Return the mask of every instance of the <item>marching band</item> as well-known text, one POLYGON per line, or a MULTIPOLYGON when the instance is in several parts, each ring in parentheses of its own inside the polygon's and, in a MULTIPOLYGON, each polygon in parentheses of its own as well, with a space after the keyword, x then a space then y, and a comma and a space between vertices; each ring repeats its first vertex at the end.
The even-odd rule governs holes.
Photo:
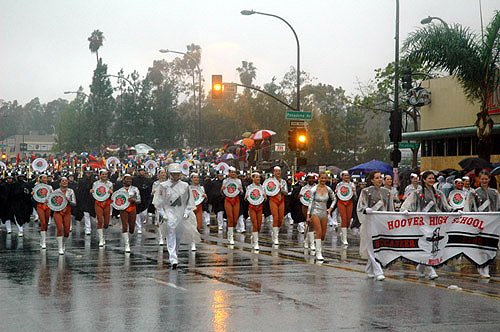
MULTIPOLYGON (((398 209, 402 212, 448 212, 464 211, 493 212, 500 211, 500 195, 497 190, 489 187, 491 176, 485 169, 479 173, 479 188, 471 188, 469 177, 452 179, 448 196, 435 185, 436 173, 428 170, 420 176, 415 173, 410 174, 410 183, 400 195, 392 183, 392 175, 374 171, 356 185, 348 171, 342 171, 339 176, 325 172, 306 174, 296 179, 288 172, 284 180, 280 166, 273 167, 271 175, 254 170, 244 172, 226 164, 210 168, 203 165, 185 165, 171 161, 166 170, 155 163, 145 167, 121 169, 117 162, 112 167, 99 169, 88 167, 60 173, 50 171, 47 163, 40 164, 36 171, 19 169, 3 170, 0 185, 0 217, 8 233, 12 233, 12 222, 18 227, 18 236, 23 236, 23 227, 32 220, 40 222, 40 248, 47 250, 47 227, 52 218, 57 228, 56 239, 59 254, 65 255, 65 240, 71 232, 72 220, 85 221, 85 235, 91 235, 93 217, 95 217, 100 248, 106 247, 106 234, 112 215, 121 219, 124 253, 130 253, 130 239, 136 229, 141 234, 143 224, 150 222, 155 225, 158 246, 167 246, 172 267, 178 266, 178 252, 181 241, 190 243, 190 250, 195 251, 202 225, 210 225, 210 215, 214 214, 215 223, 220 233, 227 227, 227 242, 231 248, 235 243, 234 232, 245 232, 245 220, 251 223, 251 249, 259 251, 259 233, 266 217, 272 227, 272 246, 279 246, 278 235, 284 219, 297 226, 299 233, 305 233, 304 245, 319 263, 324 260, 322 249, 328 225, 337 226, 337 217, 340 218, 340 243, 344 249, 348 247, 348 229, 352 221, 359 219, 360 229, 360 256, 367 260, 366 273, 377 280, 385 280, 381 264, 375 259, 368 235, 366 213, 372 211, 394 211, 398 209)), ((417 272, 432 279, 439 277, 432 266, 417 265, 417 272)), ((489 277, 488 266, 478 268, 481 277, 489 277)))

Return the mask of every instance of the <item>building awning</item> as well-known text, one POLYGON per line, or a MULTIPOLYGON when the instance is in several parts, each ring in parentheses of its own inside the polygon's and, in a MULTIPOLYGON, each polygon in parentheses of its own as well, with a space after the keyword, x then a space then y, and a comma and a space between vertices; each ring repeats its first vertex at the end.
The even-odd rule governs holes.
MULTIPOLYGON (((447 137, 454 136, 452 137, 461 136, 475 136, 477 127, 475 126, 470 126, 466 127, 460 127, 429 130, 414 132, 408 132, 402 133, 402 140, 419 140, 437 138, 447 137)), ((493 134, 500 133, 500 124, 494 124, 493 129, 493 134)))

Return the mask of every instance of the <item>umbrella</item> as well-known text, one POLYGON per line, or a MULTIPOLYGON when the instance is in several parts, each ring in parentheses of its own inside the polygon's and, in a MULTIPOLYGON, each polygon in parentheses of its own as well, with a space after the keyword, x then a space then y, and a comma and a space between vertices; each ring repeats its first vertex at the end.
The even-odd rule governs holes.
POLYGON ((252 139, 257 140, 261 140, 265 138, 269 137, 276 134, 275 132, 270 130, 264 129, 263 129, 254 133, 251 137, 252 139))
POLYGON ((297 173, 296 173, 292 176, 298 180, 307 174, 304 172, 299 172, 297 173))
POLYGON ((228 154, 224 154, 221 158, 221 160, 227 160, 236 159, 238 158, 235 154, 227 153, 228 154))
POLYGON ((252 134, 249 132, 244 132, 241 136, 245 138, 247 138, 251 136, 252 134))
POLYGON ((494 169, 493 170, 491 173, 493 175, 499 175, 500 173, 500 166, 499 166, 494 169))
POLYGON ((255 143, 253 139, 249 138, 243 138, 242 141, 243 145, 244 145, 248 148, 249 148, 255 145, 255 143))
POLYGON ((244 139, 239 139, 241 140, 238 140, 233 143, 234 145, 238 145, 243 146, 244 145, 243 140, 244 139))
POLYGON ((382 161, 372 160, 372 161, 358 165, 348 170, 352 174, 361 174, 362 172, 367 173, 371 172, 372 171, 377 170, 383 173, 384 174, 388 174, 393 175, 393 169, 391 165, 382 161))
POLYGON ((326 169, 332 173, 335 174, 339 174, 342 170, 339 168, 335 166, 327 166, 326 169))
POLYGON ((459 164, 464 170, 481 169, 491 169, 493 168, 492 164, 480 158, 470 157, 464 159, 459 162, 459 164))

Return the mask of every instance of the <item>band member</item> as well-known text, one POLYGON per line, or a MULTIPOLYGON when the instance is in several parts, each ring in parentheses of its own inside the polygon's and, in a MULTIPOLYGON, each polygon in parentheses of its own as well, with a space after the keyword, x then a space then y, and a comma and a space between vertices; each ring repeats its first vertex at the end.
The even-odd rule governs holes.
MULTIPOLYGON (((464 190, 464 183, 462 179, 460 178, 458 178, 454 180, 454 182, 455 190, 460 192, 464 198, 466 198, 468 193, 468 192, 464 190)), ((453 208, 453 212, 455 212, 461 210, 463 211, 464 208, 453 208)), ((450 193, 448 195, 448 200, 447 198, 448 203, 450 203, 450 199, 452 199, 451 195, 452 191, 450 191, 450 193)))
POLYGON ((216 215, 217 222, 219 231, 222 231, 224 227, 224 195, 221 190, 222 186, 222 183, 224 179, 224 174, 222 170, 217 173, 217 177, 211 184, 211 188, 209 196, 211 205, 212 205, 213 211, 216 215))
POLYGON ((57 229, 56 238, 58 246, 58 250, 60 255, 64 255, 65 251, 65 238, 69 237, 71 221, 71 207, 76 205, 76 196, 73 190, 68 187, 69 182, 66 177, 62 177, 59 183, 60 188, 54 191, 57 192, 61 192, 67 199, 68 203, 64 210, 60 211, 54 211, 54 220, 56 224, 57 229))
MULTIPOLYGON (((200 178, 198 174, 199 173, 192 173, 190 177, 191 179, 190 191, 196 190, 198 192, 196 193, 201 193, 201 196, 205 198, 206 200, 207 196, 205 193, 204 187, 200 184, 200 178)), ((197 225, 197 231, 200 232, 202 224, 202 205, 201 199, 198 204, 196 206, 195 210, 193 211, 196 217, 197 225)), ((193 242, 191 245, 191 250, 194 251, 196 250, 196 244, 193 242)))
POLYGON ((382 187, 383 181, 382 174, 378 171, 372 171, 368 177, 368 183, 372 183, 372 186, 366 188, 361 191, 357 206, 357 210, 360 222, 361 222, 360 237, 360 247, 359 251, 362 258, 368 259, 365 270, 369 277, 375 277, 379 282, 385 279, 381 265, 375 260, 373 248, 371 241, 371 236, 367 229, 368 225, 367 226, 368 219, 366 215, 367 212, 376 211, 394 211, 394 195, 387 187, 388 182, 386 175, 385 184, 386 187, 382 187))
MULTIPOLYGON (((97 218, 97 232, 99 240, 99 247, 103 247, 106 243, 103 229, 108 229, 110 217, 111 201, 110 197, 104 201, 95 200, 95 210, 97 218)), ((93 184, 93 188, 95 188, 97 185, 105 187, 110 196, 113 192, 113 186, 112 182, 108 180, 108 171, 105 169, 101 169, 99 172, 99 177, 100 179, 93 184)), ((91 188, 90 193, 94 193, 94 189, 91 188)))
POLYGON ((464 190, 468 192, 470 192, 473 188, 471 186, 471 182, 469 177, 467 176, 466 176, 462 177, 462 178, 464 185, 463 191, 464 190))
MULTIPOLYGON (((233 197, 227 197, 226 195, 224 202, 225 211, 227 216, 228 227, 227 236, 229 244, 232 245, 234 244, 234 228, 236 225, 237 220, 239 216, 240 204, 239 196, 233 197)), ((243 190, 241 180, 237 178, 237 173, 235 167, 229 167, 229 174, 228 178, 224 179, 221 189, 222 193, 226 189, 229 184, 233 182, 237 184, 237 188, 241 193, 243 190)))
POLYGON ((96 217, 95 210, 95 205, 94 200, 90 192, 91 189, 95 180, 91 167, 86 167, 83 178, 80 179, 78 183, 78 188, 76 193, 77 197, 78 206, 83 213, 83 216, 85 224, 85 234, 90 236, 91 232, 91 217, 96 217))
POLYGON ((410 176, 410 182, 411 182, 405 189, 403 200, 404 198, 405 200, 409 197, 412 192, 421 190, 422 188, 422 186, 418 183, 419 179, 417 174, 415 173, 411 173, 410 176))
POLYGON ((130 204, 128 208, 120 211, 120 216, 122 223, 122 237, 124 244, 124 249, 125 253, 130 253, 130 238, 129 234, 133 234, 135 229, 136 221, 137 210, 136 205, 141 202, 141 198, 140 193, 138 188, 132 185, 132 176, 129 174, 125 174, 123 180, 123 190, 127 191, 129 196, 129 200, 130 204))
MULTIPOLYGON (((50 213, 51 211, 47 205, 48 199, 45 203, 37 203, 36 212, 37 210, 38 217, 40 221, 41 236, 40 245, 42 249, 46 249, 46 235, 50 213)), ((47 184, 48 178, 46 174, 41 174, 39 177, 39 183, 47 184)), ((49 194, 53 191, 51 187, 48 194, 49 194)), ((32 191, 31 195, 35 194, 32 191)))
POLYGON ((18 203, 15 197, 15 183, 13 174, 9 173, 5 178, 5 182, 0 184, 0 217, 6 226, 7 233, 9 234, 12 232, 12 228, 11 224, 13 220, 18 228, 20 238, 23 236, 23 229, 22 224, 19 224, 15 216, 15 212, 14 205, 18 203))
POLYGON ((279 245, 279 238, 278 240, 279 230, 283 222, 285 203, 285 196, 288 194, 287 189, 287 184, 285 180, 281 178, 281 168, 277 165, 273 170, 274 174, 274 178, 278 181, 280 190, 277 194, 273 196, 269 196, 269 205, 273 219, 273 230, 272 237, 274 245, 279 245))
POLYGON ((31 191, 30 185, 25 181, 26 176, 24 173, 20 172, 17 177, 16 181, 13 182, 12 195, 12 208, 14 216, 15 221, 19 231, 18 236, 21 237, 23 236, 23 225, 29 222, 33 206, 30 193, 31 191))
MULTIPOLYGON (((262 210, 262 204, 256 205, 250 203, 248 208, 249 210, 249 214, 252 224, 252 228, 251 243, 254 250, 259 250, 259 232, 261 228, 263 215, 262 210)), ((262 192, 265 198, 264 189, 260 183, 261 176, 257 171, 251 174, 252 179, 252 183, 246 188, 245 199, 248 201, 249 196, 253 190, 258 189, 262 192)))
MULTIPOLYGON (((451 211, 451 207, 448 205, 446 197, 440 190, 434 188, 435 176, 432 171, 427 171, 422 174, 422 184, 421 189, 412 192, 402 205, 401 207, 401 211, 406 212, 447 212, 451 211)), ((432 266, 423 266, 419 264, 417 266, 417 270, 420 275, 424 275, 426 271, 430 279, 435 279, 439 277, 432 266)))
MULTIPOLYGON (((495 189, 488 187, 491 179, 491 175, 489 171, 483 170, 478 174, 480 187, 470 191, 465 204, 464 211, 479 212, 496 212, 500 211, 500 193, 495 189)), ((490 278, 489 271, 489 265, 486 265, 478 267, 478 271, 482 278, 490 278)))
POLYGON ((141 197, 141 202, 137 203, 137 213, 136 224, 138 233, 141 234, 142 232, 142 224, 147 222, 147 210, 151 202, 152 196, 151 197, 152 190, 152 186, 153 182, 150 178, 146 176, 146 170, 142 165, 137 171, 137 175, 133 179, 133 185, 139 189, 141 197))
POLYGON ((345 170, 340 173, 342 180, 337 186, 336 192, 341 185, 346 185, 351 186, 351 190, 353 191, 353 196, 348 200, 338 200, 337 206, 339 213, 341 217, 341 240, 344 247, 348 247, 347 234, 347 230, 349 227, 352 216, 354 203, 353 202, 356 197, 356 188, 354 184, 350 181, 350 177, 349 172, 345 170))
POLYGON ((333 190, 325 184, 328 180, 328 175, 324 172, 319 173, 319 183, 311 189, 311 196, 307 212, 307 221, 312 224, 316 233, 315 239, 316 249, 316 258, 319 262, 324 260, 322 254, 322 241, 325 241, 327 227, 328 217, 335 205, 336 199, 333 190), (332 200, 331 206, 327 208, 328 199, 332 200))
POLYGON ((195 233, 199 241, 199 236, 194 225, 191 225, 188 219, 192 217, 194 219, 193 211, 195 207, 191 190, 189 190, 189 186, 186 182, 180 181, 181 173, 181 166, 177 163, 173 163, 168 166, 169 179, 159 185, 157 193, 159 203, 157 207, 160 215, 163 219, 166 219, 167 247, 169 254, 169 259, 173 269, 176 269, 178 264, 178 251, 183 234, 186 230, 192 233, 186 235, 195 241, 195 233))
MULTIPOLYGON (((308 222, 308 228, 307 226, 308 231, 305 238, 304 243, 304 248, 309 248, 309 246, 312 251, 316 250, 315 243, 314 228, 312 224, 311 225, 312 220, 308 218, 308 210, 309 206, 303 204, 299 201, 304 217, 308 222)), ((312 189, 316 185, 315 180, 315 176, 310 173, 306 175, 306 179, 307 183, 306 184, 301 191, 304 192, 312 189)), ((299 200, 303 196, 299 192, 299 200)))
POLYGON ((152 204, 154 205, 155 209, 155 224, 157 228, 157 232, 158 244, 161 246, 165 245, 164 244, 165 235, 163 232, 163 228, 161 227, 161 223, 159 214, 156 207, 158 204, 156 200, 155 202, 155 195, 158 189, 159 185, 167 180, 167 174, 165 169, 161 168, 158 172, 158 180, 155 181, 152 186, 152 195, 153 199, 152 204))
POLYGON ((391 175, 388 174, 384 176, 384 188, 385 188, 390 191, 392 199, 393 199, 393 203, 399 203, 400 201, 397 188, 393 187, 393 179, 391 175))

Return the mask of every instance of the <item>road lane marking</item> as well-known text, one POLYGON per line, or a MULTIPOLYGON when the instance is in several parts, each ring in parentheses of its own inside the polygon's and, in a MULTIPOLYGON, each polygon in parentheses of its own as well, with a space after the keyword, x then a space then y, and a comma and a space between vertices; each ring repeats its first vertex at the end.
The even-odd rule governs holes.
POLYGON ((183 291, 187 291, 187 289, 180 286, 178 286, 170 282, 167 282, 159 279, 153 278, 147 278, 161 284, 183 291))

